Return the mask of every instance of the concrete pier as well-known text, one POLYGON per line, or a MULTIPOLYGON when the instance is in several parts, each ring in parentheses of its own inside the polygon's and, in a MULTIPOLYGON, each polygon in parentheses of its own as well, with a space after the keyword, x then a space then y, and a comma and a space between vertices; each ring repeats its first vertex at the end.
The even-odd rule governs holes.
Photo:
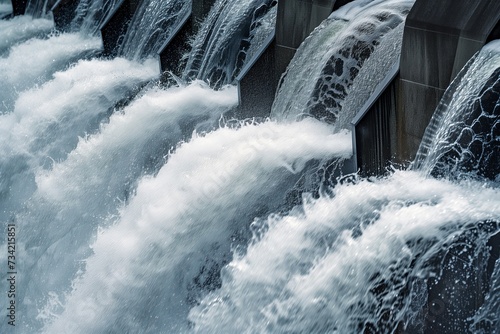
POLYGON ((395 126, 396 119, 395 118, 397 108, 399 87, 399 64, 396 64, 389 72, 384 80, 378 85, 370 98, 361 109, 351 123, 353 127, 353 144, 355 160, 355 167, 351 172, 359 171, 359 174, 363 176, 370 176, 383 175, 387 173, 392 160, 391 152, 396 145, 395 126))
POLYGON ((67 31, 69 27, 71 22, 75 16, 75 12, 78 5, 78 1, 66 0, 59 0, 50 8, 53 14, 54 22, 55 26, 58 31, 67 31))
POLYGON ((388 157, 393 164, 405 167, 414 159, 422 138, 436 107, 448 86, 471 57, 489 41, 500 37, 500 2, 495 0, 473 0, 447 1, 417 0, 409 14, 406 21, 397 82, 385 82, 386 88, 393 92, 388 95, 380 93, 376 97, 372 97, 369 108, 362 113, 367 120, 357 119, 354 126, 357 150, 356 154, 360 173, 369 175, 376 174, 385 169, 388 157), (374 101, 374 98, 385 99, 389 96, 396 102, 374 101), (382 125, 374 121, 368 121, 368 118, 386 122, 382 125), (384 113, 391 115, 384 120, 381 118, 384 113), (390 111, 384 110, 390 105, 392 106, 390 111), (382 142, 386 142, 383 146, 376 146, 382 142), (389 140, 381 139, 390 136, 389 140), (363 142, 365 146, 358 146, 363 142))
POLYGON ((119 47, 123 39, 132 18, 141 1, 142 0, 122 0, 116 7, 112 14, 108 18, 101 26, 100 28, 103 44, 103 55, 110 57, 116 56, 119 47))
POLYGON ((241 119, 255 117, 268 117, 273 103, 279 80, 287 65, 286 60, 294 56, 286 56, 280 64, 276 58, 277 48, 275 41, 275 34, 273 33, 266 41, 258 53, 241 71, 236 80, 238 88, 238 94, 239 104, 235 116, 241 119))
POLYGON ((159 51, 159 57, 161 74, 162 72, 169 71, 178 76, 181 76, 184 67, 181 61, 182 57, 189 49, 189 38, 196 34, 201 24, 215 2, 215 0, 192 0, 192 10, 184 19, 182 23, 172 35, 170 39, 166 41, 159 51))
POLYGON ((405 26, 400 67, 401 107, 397 112, 397 124, 398 146, 393 153, 398 161, 405 162, 413 160, 418 149, 425 130, 434 111, 449 84, 466 63, 485 43, 491 39, 500 37, 497 26, 500 19, 500 1, 494 0, 475 0, 447 1, 417 0, 409 14, 405 26))
POLYGON ((12 4, 13 12, 11 13, 15 16, 22 15, 24 15, 24 14, 26 10, 28 0, 11 0, 12 4))

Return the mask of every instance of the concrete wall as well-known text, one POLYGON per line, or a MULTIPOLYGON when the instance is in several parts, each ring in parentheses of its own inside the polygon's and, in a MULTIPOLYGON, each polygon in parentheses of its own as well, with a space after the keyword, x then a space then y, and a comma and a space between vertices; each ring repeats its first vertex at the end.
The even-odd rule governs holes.
POLYGON ((239 105, 235 117, 241 119, 255 117, 265 117, 269 116, 269 111, 274 99, 276 88, 282 73, 286 68, 286 64, 277 65, 277 50, 275 40, 275 36, 273 33, 268 39, 254 59, 251 60, 241 71, 236 80, 238 85, 239 99, 239 105))
POLYGON ((181 76, 184 67, 181 61, 183 56, 189 49, 189 43, 187 42, 192 33, 196 30, 192 12, 190 12, 184 19, 179 26, 178 29, 173 32, 170 38, 166 41, 160 49, 158 55, 159 59, 160 73, 168 71, 178 76, 181 76))
POLYGON ((400 74, 400 82, 402 101, 401 108, 397 114, 398 147, 393 152, 397 160, 404 163, 413 160, 420 144, 422 137, 431 117, 445 90, 453 79, 473 54, 481 48, 491 36, 500 19, 500 0, 469 0, 451 1, 417 0, 408 16, 405 27, 401 59, 400 74))

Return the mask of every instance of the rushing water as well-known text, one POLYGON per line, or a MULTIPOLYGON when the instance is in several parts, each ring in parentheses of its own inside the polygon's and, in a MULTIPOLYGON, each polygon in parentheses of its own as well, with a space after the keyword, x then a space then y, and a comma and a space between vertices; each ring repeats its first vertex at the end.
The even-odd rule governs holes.
POLYGON ((193 42, 192 50, 189 54, 183 76, 187 78, 195 78, 208 80, 213 87, 231 83, 242 68, 246 60, 248 60, 253 56, 247 51, 254 52, 271 32, 269 28, 274 26, 276 11, 272 9, 277 3, 271 0, 244 0, 236 2, 228 0, 217 0, 193 42), (248 51, 250 44, 254 46, 248 51))
POLYGON ((189 12, 191 5, 190 1, 178 0, 172 0, 164 1, 150 0, 141 2, 130 23, 130 25, 120 49, 119 54, 128 56, 129 58, 137 60, 149 56, 153 56, 157 54, 160 48, 170 35, 173 30, 179 25, 182 20, 189 12))
POLYGON ((177 149, 156 177, 143 179, 138 187, 136 195, 120 214, 120 218, 108 229, 99 234, 93 246, 94 255, 87 260, 86 270, 75 283, 73 293, 69 296, 63 314, 46 330, 53 333, 67 328, 74 333, 137 331, 152 333, 160 331, 179 332, 187 329, 186 315, 196 298, 209 283, 211 266, 222 265, 233 237, 259 213, 276 209, 282 200, 279 195, 296 176, 307 160, 350 154, 350 138, 348 134, 332 135, 329 128, 315 121, 286 126, 271 123, 244 126, 238 129, 226 128, 194 139, 177 149), (296 135, 299 128, 303 135, 296 135))
POLYGON ((53 29, 53 23, 51 20, 43 18, 35 19, 29 16, 18 16, 8 20, 0 20, 0 56, 4 56, 4 54, 8 52, 10 48, 14 45, 27 40, 31 38, 40 36, 40 37, 44 36, 53 29))
POLYGON ((68 153, 75 148, 80 138, 97 130, 100 122, 108 117, 114 106, 128 92, 142 82, 157 75, 154 62, 142 65, 120 59, 106 62, 95 60, 81 61, 67 71, 55 73, 54 79, 39 87, 21 93, 16 102, 14 112, 1 116, 0 130, 0 163, 3 181, 0 190, 0 203, 6 205, 0 215, 4 220, 10 213, 9 207, 14 206, 31 194, 33 168, 51 169, 54 163, 65 159, 68 153))
MULTIPOLYGON (((148 57, 175 26, 187 7, 184 1, 144 1, 136 15, 121 50, 124 57, 106 60, 90 58, 101 42, 90 36, 116 2, 81 0, 71 34, 47 35, 45 25, 19 34, 27 36, 7 42, 0 63, 2 111, 0 118, 0 221, 17 225, 17 333, 362 333, 493 333, 499 329, 499 261, 490 256, 491 244, 500 230, 498 95, 498 43, 492 43, 471 61, 447 92, 427 133, 413 171, 398 171, 385 178, 362 179, 352 174, 328 184, 334 164, 352 156, 351 134, 343 129, 399 56, 403 19, 412 1, 358 0, 335 13, 302 45, 285 78, 274 107, 289 113, 288 122, 227 121, 222 115, 237 105, 237 87, 224 86, 271 31, 276 13, 274 1, 217 2, 194 40, 185 75, 205 80, 166 89, 150 81, 158 76, 156 63, 148 57), (329 115, 295 121, 297 108, 313 110, 320 104, 338 121, 335 127, 329 115), (331 107, 320 86, 343 83, 346 94, 334 98, 342 107, 331 107), (352 59, 335 79, 327 76, 329 67, 340 60, 352 59), (303 55, 312 55, 313 71, 296 73, 303 55), (155 22, 164 32, 149 40, 141 31, 151 31, 146 22, 155 22), (339 57, 341 50, 366 50, 365 58, 339 57), (294 79, 305 86, 308 92, 291 89, 294 79), (477 290, 471 300, 471 283, 477 290)), ((23 16, 0 23, 19 27, 35 20, 23 16)), ((1 241, 0 267, 7 267, 5 240, 1 241)), ((0 332, 11 333, 7 321, 1 321, 0 332)), ((7 278, 1 271, 2 291, 7 278)), ((6 320, 6 306, 0 314, 6 320)))
POLYGON ((335 123, 342 109, 343 101, 349 93, 353 81, 360 71, 364 63, 380 43, 381 37, 399 25, 404 19, 413 4, 413 0, 403 1, 399 0, 391 1, 373 1, 357 0, 343 7, 339 11, 335 12, 317 28, 301 45, 297 51, 292 62, 288 68, 283 82, 280 87, 275 100, 271 116, 276 119, 293 121, 299 117, 311 116, 329 123, 335 123), (324 45, 331 45, 326 52, 317 52, 324 45), (298 98, 289 99, 290 95, 298 98))
POLYGON ((389 333, 398 332, 421 333, 497 333, 499 326, 498 262, 490 259, 490 239, 497 243, 500 230, 500 201, 498 151, 499 147, 498 82, 500 75, 498 59, 500 46, 497 41, 485 47, 468 66, 448 91, 430 126, 419 159, 426 161, 415 166, 418 171, 399 171, 386 178, 375 180, 357 180, 337 185, 330 196, 306 197, 304 204, 286 215, 278 214, 255 220, 252 226, 253 236, 246 252, 234 252, 233 261, 222 270, 222 287, 206 296, 199 305, 191 309, 189 317, 197 332, 286 333, 389 333), (429 178, 427 174, 437 168, 442 179, 429 178), (477 309, 474 298, 484 298, 484 305, 477 309), (476 284, 474 294, 471 300, 469 284, 476 284), (458 172, 461 180, 447 179, 458 172), (489 177, 493 182, 485 184, 484 176, 489 177), (443 289, 440 283, 450 284, 443 289))
POLYGON ((468 177, 473 173, 500 182, 498 171, 500 151, 498 130, 500 126, 499 114, 500 64, 500 42, 496 41, 486 46, 472 59, 459 76, 452 84, 437 109, 423 139, 419 153, 416 159, 415 167, 433 175, 442 176, 468 177), (458 114, 457 109, 463 111, 458 114))
POLYGON ((101 41, 97 38, 89 38, 83 35, 76 33, 72 34, 58 34, 50 36, 48 39, 40 39, 36 38, 30 39, 23 43, 11 47, 8 54, 4 57, 0 58, 0 114, 11 112, 19 93, 36 85, 42 84, 51 78, 54 73, 62 68, 68 67, 70 63, 95 52, 101 45, 101 41))
POLYGON ((49 12, 52 6, 57 1, 51 0, 28 0, 26 6, 25 15, 27 15, 31 16, 35 18, 46 17, 44 16, 52 15, 49 12))
MULTIPOLYGON (((20 281, 26 287, 22 297, 39 305, 46 303, 47 296, 60 298, 63 302, 66 293, 71 290, 71 282, 80 268, 78 264, 92 253, 91 245, 97 231, 109 225, 114 219, 105 217, 117 214, 117 208, 126 203, 136 187, 139 176, 155 173, 164 162, 169 151, 181 139, 190 135, 198 121, 205 121, 209 127, 220 113, 235 102, 234 91, 208 95, 212 91, 195 84, 184 89, 154 90, 150 91, 125 108, 122 113, 114 114, 98 134, 79 141, 78 145, 65 160, 55 164, 51 169, 38 171, 35 179, 37 188, 28 205, 16 218, 27 234, 23 248, 27 258, 33 259, 23 265, 24 271, 31 273, 29 277, 39 277, 20 281), (49 272, 44 269, 49 266, 60 268, 49 272), (186 96, 199 98, 190 101, 186 96), (45 285, 40 285, 40 280, 47 281, 45 285), (41 223, 44 227, 42 231, 38 231, 41 223)), ((40 320, 50 320, 57 310, 48 306, 43 309, 40 320)), ((31 319, 36 319, 39 309, 29 310, 31 319)))
POLYGON ((199 332, 286 333, 362 333, 366 331, 377 333, 393 333, 398 326, 409 326, 419 310, 427 303, 425 299, 425 279, 434 268, 424 261, 438 251, 468 224, 483 220, 500 218, 499 189, 487 188, 475 183, 456 184, 427 178, 416 172, 397 172, 389 178, 372 182, 364 180, 352 184, 338 185, 332 197, 308 199, 304 205, 288 215, 272 215, 267 219, 255 221, 253 238, 246 253, 236 257, 222 272, 222 288, 208 295, 199 306, 192 309, 189 317, 199 332))

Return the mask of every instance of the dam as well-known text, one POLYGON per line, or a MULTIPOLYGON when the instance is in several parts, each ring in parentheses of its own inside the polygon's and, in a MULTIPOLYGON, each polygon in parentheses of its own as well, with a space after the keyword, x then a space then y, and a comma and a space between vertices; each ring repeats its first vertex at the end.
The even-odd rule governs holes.
POLYGON ((1 290, 17 292, 2 299, 0 333, 497 333, 500 329, 500 117, 500 2, 493 0, 169 0, 0 0, 0 221, 4 230, 0 267, 7 268, 15 260, 15 271, 1 270, 1 290), (15 230, 15 252, 7 236, 15 230))

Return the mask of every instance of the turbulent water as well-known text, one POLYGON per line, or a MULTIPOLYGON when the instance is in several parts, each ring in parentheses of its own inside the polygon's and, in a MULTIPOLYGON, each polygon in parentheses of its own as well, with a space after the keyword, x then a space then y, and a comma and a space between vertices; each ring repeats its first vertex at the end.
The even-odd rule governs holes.
MULTIPOLYGON (((164 162, 170 150, 181 139, 189 136, 198 122, 205 121, 211 125, 216 117, 235 102, 234 91, 221 92, 217 94, 199 85, 195 84, 184 89, 160 90, 151 90, 119 113, 110 117, 109 124, 103 125, 99 133, 79 141, 78 145, 70 154, 67 159, 56 164, 50 170, 38 170, 35 180, 37 188, 26 209, 15 217, 27 234, 22 249, 26 257, 33 260, 24 262, 23 271, 30 272, 29 276, 38 278, 20 282, 26 287, 22 297, 41 306, 57 297, 62 302, 65 296, 71 289, 71 282, 81 269, 79 264, 92 253, 91 245, 98 230, 106 227, 115 220, 109 216, 117 215, 117 208, 123 205, 135 191, 138 177, 155 173, 164 162), (61 269, 47 272, 45 267, 57 267, 61 269), (197 96, 198 100, 190 100, 185 97, 197 96), (38 232, 41 223, 44 228, 38 232), (47 281, 43 286, 40 281, 47 281)), ((59 310, 50 304, 43 307, 39 320, 49 321, 59 310)), ((39 309, 29 309, 31 319, 36 319, 39 309)))
POLYGON ((60 34, 53 35, 46 39, 33 38, 23 43, 11 47, 8 53, 5 57, 0 58, 0 114, 4 114, 12 111, 16 100, 21 92, 37 85, 42 84, 51 78, 54 73, 82 57, 88 56, 101 47, 101 41, 97 38, 90 38, 77 33, 75 34, 60 34))
MULTIPOLYGON (((349 94, 353 81, 359 73, 363 65, 380 43, 380 38, 402 23, 414 1, 410 0, 406 1, 397 0, 391 1, 380 0, 375 1, 357 0, 343 7, 334 13, 317 28, 300 46, 287 70, 286 74, 275 99, 271 115, 275 119, 292 121, 300 117, 311 116, 332 124, 336 122, 342 109, 343 101, 349 94), (329 45, 327 52, 317 52, 318 49, 323 49, 323 45, 329 45), (288 98, 295 95, 294 99, 288 98)), ((401 40, 394 39, 398 45, 401 40)), ((375 70, 380 74, 384 71, 375 70)))
POLYGON ((425 278, 437 270, 424 261, 441 249, 470 224, 483 220, 500 219, 500 189, 485 188, 477 183, 456 184, 427 178, 416 172, 397 172, 389 178, 372 182, 365 180, 353 184, 337 185, 333 196, 307 200, 303 206, 287 216, 274 215, 254 223, 254 234, 246 254, 236 257, 222 272, 222 288, 208 295, 199 306, 192 309, 189 317, 199 332, 222 333, 362 333, 366 331, 376 333, 393 333, 398 326, 408 326, 419 320, 416 313, 425 305, 425 278))
POLYGON ((29 16, 20 16, 7 20, 0 20, 0 56, 4 56, 12 46, 19 43, 34 37, 40 36, 40 37, 44 36, 53 29, 53 23, 51 20, 43 18, 35 19, 29 16))
POLYGON ((56 162, 63 160, 77 145, 79 138, 98 130, 100 122, 106 119, 113 110, 114 105, 123 98, 125 94, 141 83, 157 75, 155 65, 152 61, 144 66, 121 59, 106 62, 95 60, 81 61, 67 71, 55 73, 54 79, 39 87, 21 93, 16 102, 14 112, 0 116, 0 164, 2 172, 2 182, 0 188, 0 204, 6 205, 0 215, 5 220, 10 213, 9 207, 15 208, 17 203, 22 203, 30 194, 30 189, 34 187, 32 177, 33 169, 40 168, 51 169, 56 162))
MULTIPOLYGON (((194 42, 184 77, 204 79, 168 88, 155 84, 158 63, 148 57, 166 37, 187 8, 183 1, 145 1, 135 17, 119 59, 92 59, 101 42, 91 36, 115 5, 115 1, 81 0, 71 33, 47 35, 48 24, 25 16, 0 22, 0 44, 5 42, 0 61, 0 222, 15 224, 17 232, 17 333, 404 333, 492 333, 499 331, 500 263, 491 253, 500 231, 499 147, 498 110, 499 46, 496 41, 483 49, 450 87, 431 124, 412 171, 398 171, 384 178, 365 179, 348 174, 329 184, 337 162, 352 157, 351 134, 343 129, 398 58, 404 17, 412 1, 358 0, 335 13, 305 42, 288 71, 274 106, 288 122, 226 120, 224 113, 237 106, 237 87, 225 86, 272 31, 276 14, 274 1, 217 1, 194 42), (146 40, 141 32, 150 20, 163 30, 161 37, 146 40), (313 67, 301 68, 300 60, 309 55, 313 67), (346 93, 330 98, 330 84, 346 93), (314 116, 294 121, 306 109, 314 116), (314 113, 321 104, 328 114, 314 113), (341 68, 331 67, 341 60, 346 62, 341 68), (474 283, 473 297, 468 291, 474 283)), ((7 246, 1 240, 0 267, 7 268, 7 246)), ((0 274, 2 290, 7 291, 5 269, 0 274)), ((0 323, 0 332, 12 332, 5 320, 0 323)), ((4 303, 0 315, 7 319, 4 303)))
POLYGON ((228 252, 232 238, 260 212, 276 209, 282 200, 279 195, 296 176, 307 161, 337 155, 345 156, 350 154, 350 138, 348 134, 333 135, 328 127, 319 123, 308 122, 289 127, 271 123, 244 126, 238 129, 225 128, 205 136, 196 137, 176 150, 156 177, 143 179, 138 186, 137 194, 123 210, 113 226, 99 234, 92 248, 95 254, 86 261, 86 270, 77 281, 61 316, 46 331, 57 332, 66 329, 74 333, 137 331, 148 333, 177 332, 187 329, 186 316, 201 290, 209 284, 211 266, 221 266, 228 252), (296 135, 299 128, 303 135, 296 135))
POLYGON ((448 91, 426 135, 431 144, 424 144, 419 155, 425 162, 415 166, 416 171, 399 171, 386 178, 375 180, 358 180, 337 185, 331 195, 318 198, 306 197, 303 205, 286 215, 278 214, 255 220, 252 226, 253 236, 246 252, 235 252, 233 260, 222 271, 222 288, 212 292, 190 311, 189 317, 196 332, 225 333, 367 333, 421 332, 444 333, 496 333, 499 328, 498 260, 490 256, 492 242, 498 242, 500 230, 500 200, 498 152, 499 144, 498 112, 499 46, 497 41, 485 47, 448 91), (427 177, 434 168, 442 179, 427 177), (471 284, 475 284, 474 296, 470 295, 471 284), (452 176, 458 172, 460 181, 452 176), (484 182, 486 176, 494 182, 484 182))

